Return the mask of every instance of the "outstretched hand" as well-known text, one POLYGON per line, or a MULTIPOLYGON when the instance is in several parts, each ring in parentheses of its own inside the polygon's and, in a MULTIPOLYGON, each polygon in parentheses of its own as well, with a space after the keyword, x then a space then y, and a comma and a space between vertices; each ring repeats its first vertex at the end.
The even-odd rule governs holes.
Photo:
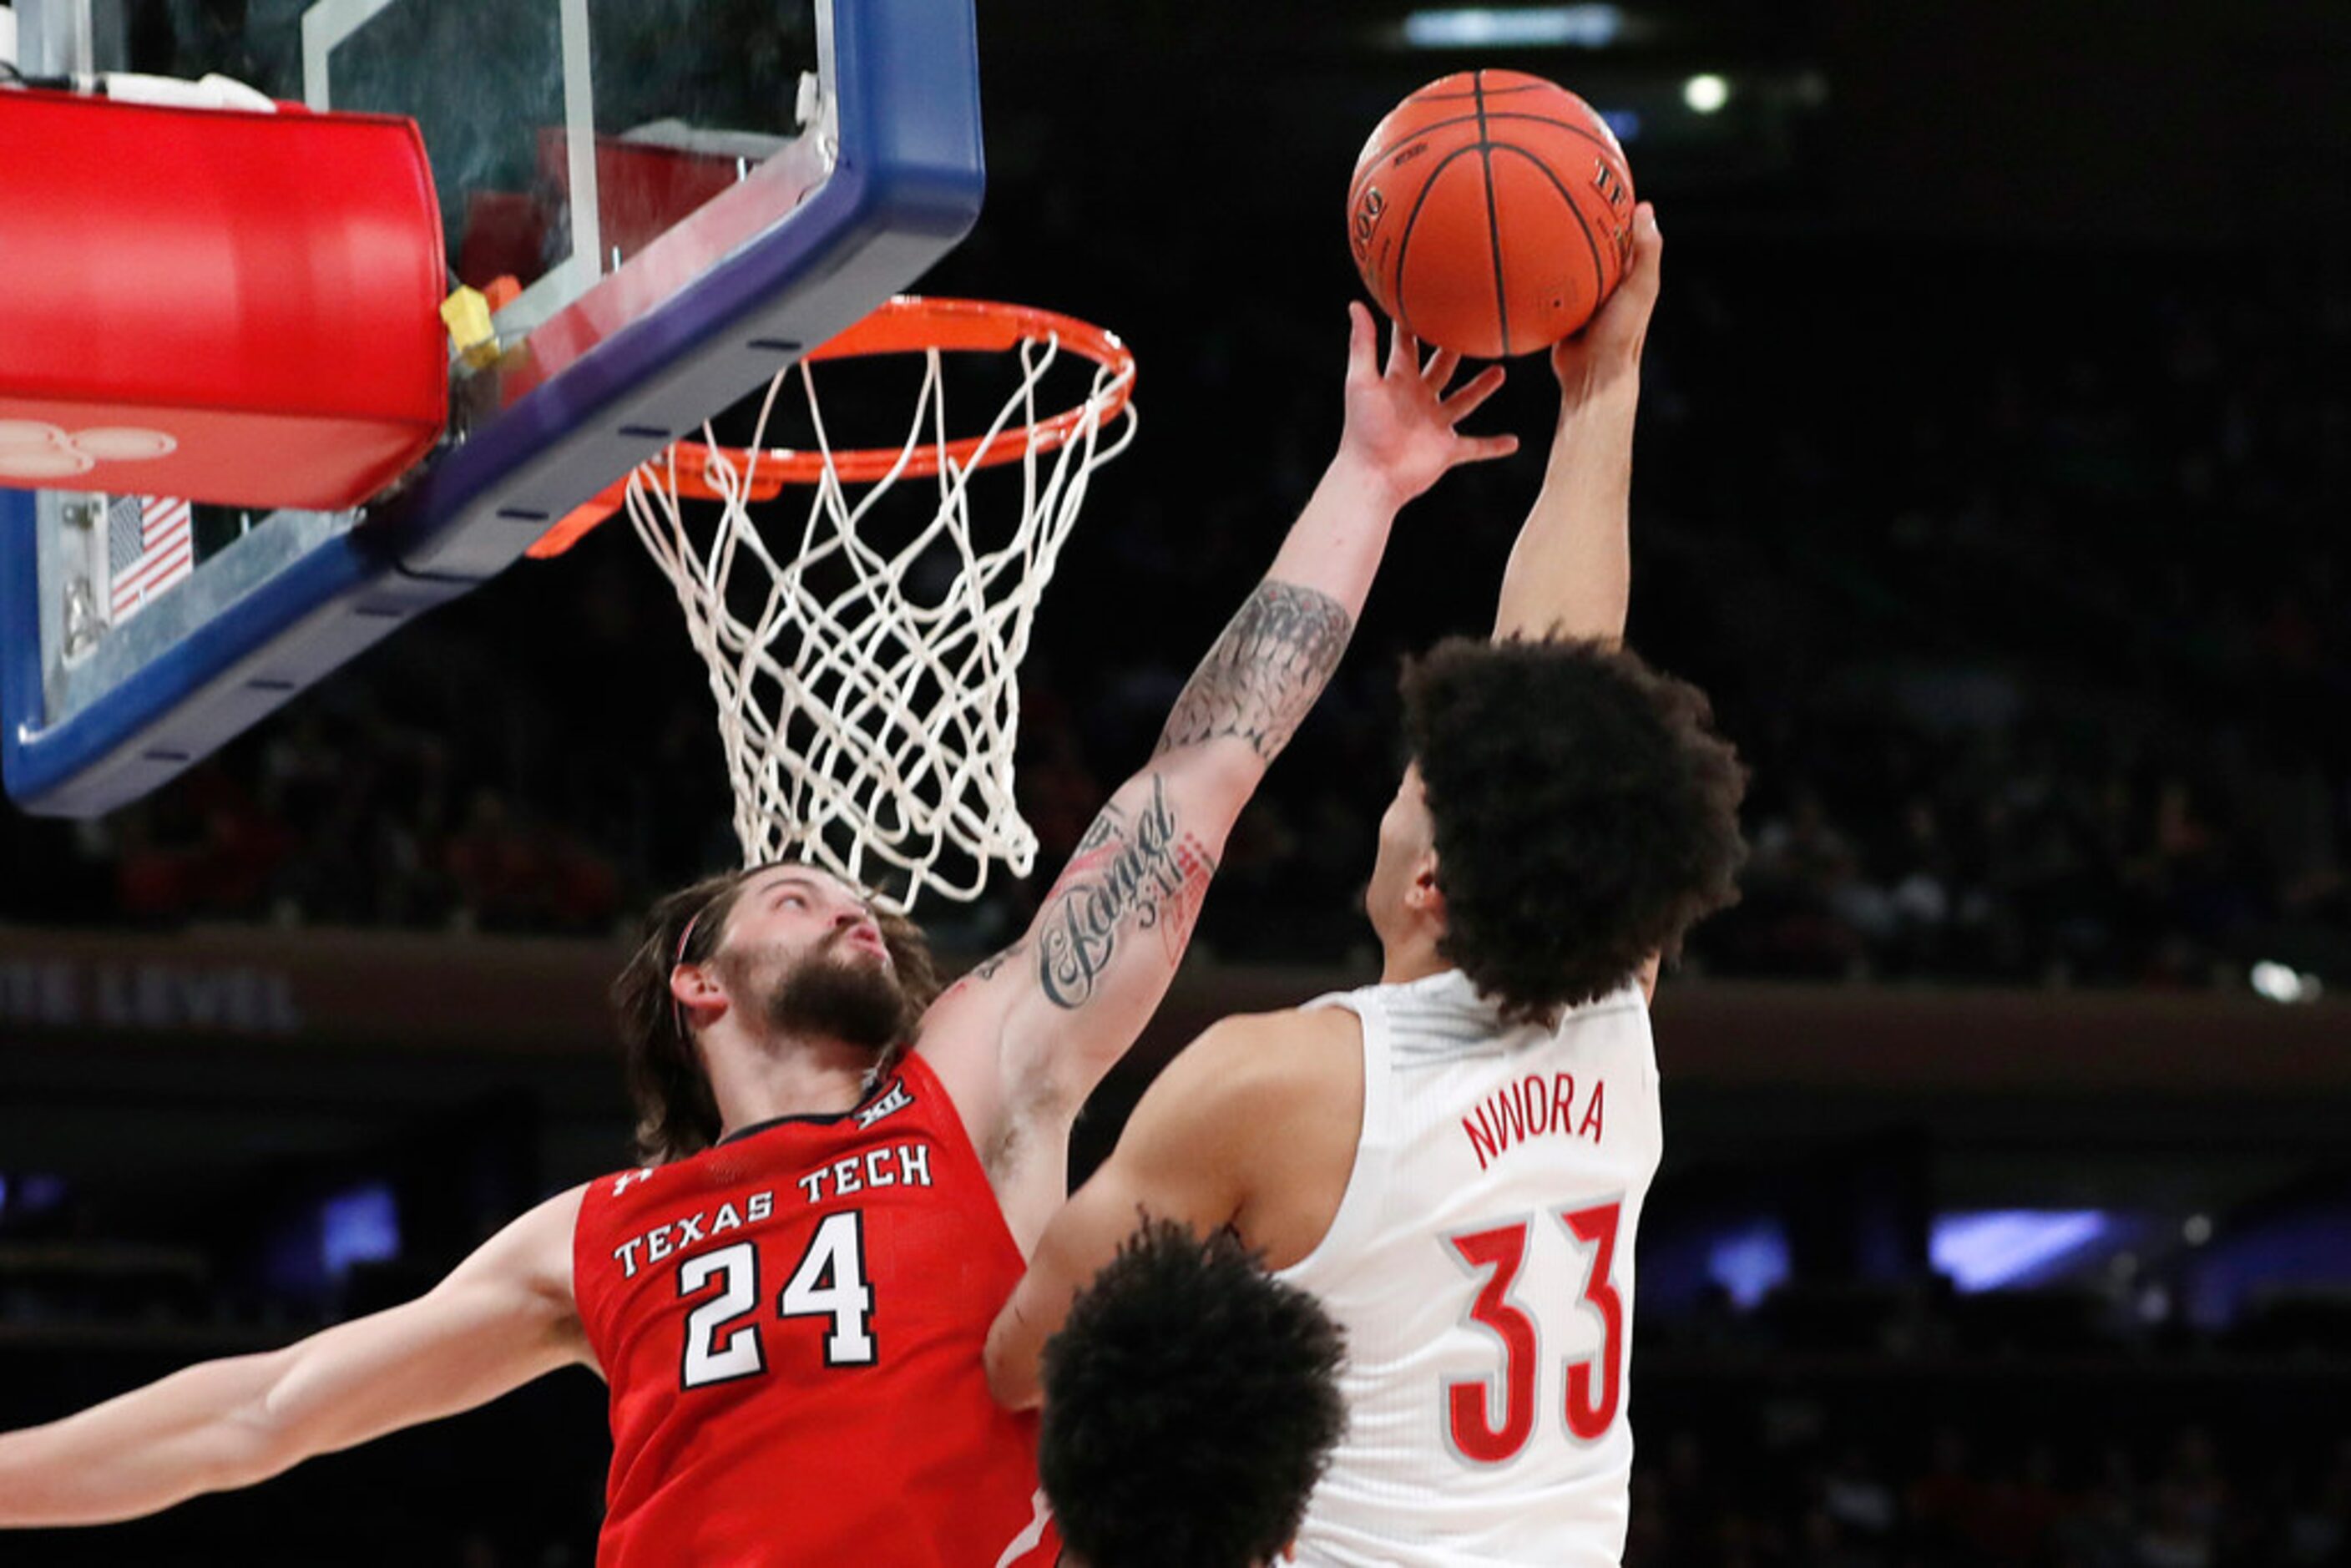
POLYGON ((1459 364, 1459 354, 1440 349, 1422 363, 1418 341, 1400 328, 1395 328, 1384 368, 1378 363, 1376 329, 1370 310, 1358 301, 1350 305, 1352 339, 1345 386, 1346 423, 1341 451, 1373 467, 1390 486, 1399 505, 1425 492, 1454 465, 1507 456, 1518 450, 1513 435, 1475 436, 1460 434, 1456 427, 1490 397, 1505 380, 1502 366, 1490 366, 1448 394, 1446 390, 1459 364))
POLYGON ((1551 364, 1560 382, 1564 401, 1572 404, 1606 388, 1636 379, 1646 335, 1658 296, 1662 242, 1652 204, 1645 202, 1635 206, 1631 253, 1621 284, 1583 328, 1554 346, 1551 364))

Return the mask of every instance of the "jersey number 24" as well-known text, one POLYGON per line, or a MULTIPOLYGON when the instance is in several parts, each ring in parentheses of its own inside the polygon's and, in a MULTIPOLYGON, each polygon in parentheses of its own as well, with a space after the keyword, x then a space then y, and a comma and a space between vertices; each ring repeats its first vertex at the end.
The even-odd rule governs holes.
MULTIPOLYGON (((762 1374, 768 1366, 759 1323, 756 1320, 761 1302, 758 1254, 755 1244, 745 1241, 684 1259, 677 1268, 677 1295, 682 1299, 699 1294, 718 1281, 718 1289, 687 1313, 680 1386, 690 1389, 762 1374)), ((824 1364, 830 1367, 872 1365, 877 1348, 871 1330, 874 1294, 864 1278, 862 1212, 845 1209, 825 1216, 778 1296, 775 1308, 778 1318, 817 1317, 830 1320, 823 1340, 824 1364)))

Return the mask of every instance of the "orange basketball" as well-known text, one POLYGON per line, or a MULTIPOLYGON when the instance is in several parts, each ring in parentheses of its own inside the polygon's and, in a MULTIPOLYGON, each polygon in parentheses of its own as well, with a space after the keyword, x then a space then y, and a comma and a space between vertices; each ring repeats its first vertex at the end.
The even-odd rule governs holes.
POLYGON ((1421 340, 1481 359, 1541 350, 1582 327, 1620 282, 1630 256, 1634 188, 1624 150, 1601 117, 1578 96, 1537 77, 1498 68, 1449 75, 1416 90, 1378 123, 1359 159, 1349 194, 1349 238, 1357 267, 1376 302, 1421 340))

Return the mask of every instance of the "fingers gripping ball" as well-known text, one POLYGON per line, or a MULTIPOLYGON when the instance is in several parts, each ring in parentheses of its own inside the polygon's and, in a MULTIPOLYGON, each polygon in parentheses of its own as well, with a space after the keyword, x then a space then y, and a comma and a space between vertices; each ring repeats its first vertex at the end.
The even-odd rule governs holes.
POLYGON ((1506 69, 1447 75, 1412 94, 1377 125, 1359 159, 1349 195, 1350 244, 1368 291, 1386 312, 1422 340, 1473 357, 1507 357, 1543 350, 1583 326, 1622 280, 1630 256, 1635 197, 1629 165, 1614 135, 1593 110, 1574 94, 1536 77, 1506 69))

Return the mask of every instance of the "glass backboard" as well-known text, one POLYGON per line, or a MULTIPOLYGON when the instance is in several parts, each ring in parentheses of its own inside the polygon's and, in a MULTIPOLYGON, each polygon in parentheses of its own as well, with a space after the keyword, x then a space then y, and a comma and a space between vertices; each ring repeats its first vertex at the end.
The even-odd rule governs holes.
POLYGON ((91 815, 147 793, 400 624, 494 576, 575 507, 913 282, 975 222, 984 183, 972 0, 251 0, 238 7, 177 0, 17 0, 17 69, 35 80, 125 71, 192 79, 214 71, 309 108, 406 114, 419 123, 438 190, 451 282, 494 292, 498 352, 476 369, 453 359, 450 429, 433 456, 361 508, 340 513, 259 512, 58 489, 0 492, 0 755, 16 802, 47 814, 91 815), (191 570, 158 570, 140 541, 183 537, 191 570))

